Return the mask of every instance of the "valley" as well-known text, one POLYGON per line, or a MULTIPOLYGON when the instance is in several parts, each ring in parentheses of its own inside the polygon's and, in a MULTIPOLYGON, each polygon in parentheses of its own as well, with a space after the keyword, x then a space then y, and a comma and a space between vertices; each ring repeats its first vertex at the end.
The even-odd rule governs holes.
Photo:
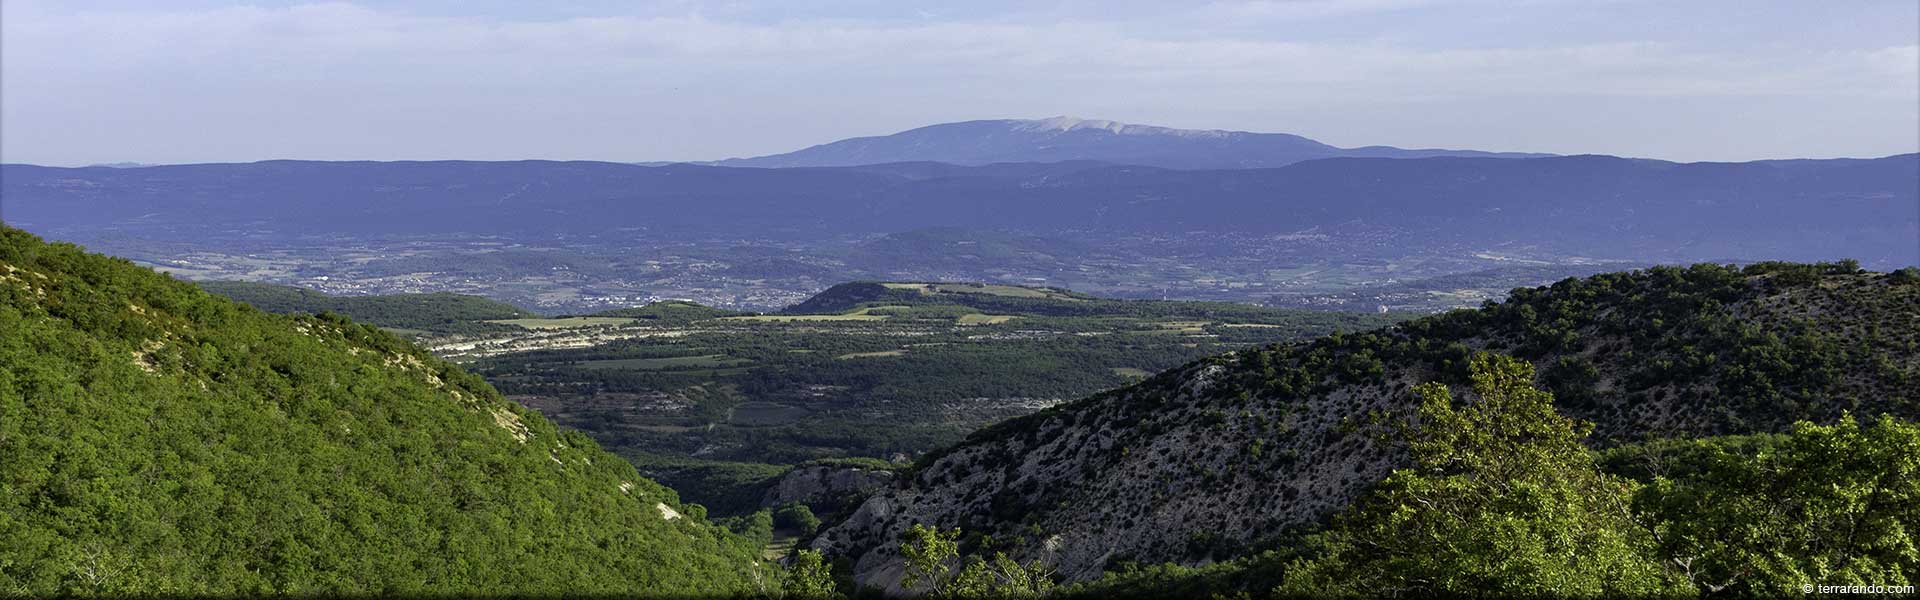
POLYGON ((0 598, 983 600, 1490 598, 1767 598, 1838 594, 1911 597, 1920 583, 1920 41, 1920 2, 1321 0, 1198 2, 456 2, 417 0, 0 0, 0 598))
MULTIPOLYGON (((360 316, 418 341, 424 348, 485 377, 509 398, 581 432, 678 488, 707 489, 714 486, 687 481, 676 466, 683 458, 703 461, 707 468, 750 472, 826 459, 863 458, 901 466, 993 422, 1032 412, 1220 352, 1344 331, 1372 330, 1407 315, 1277 309, 1235 303, 1108 299, 1057 288, 951 283, 852 283, 835 286, 783 312, 752 315, 672 300, 578 317, 527 319, 471 298, 467 318, 431 323, 422 315, 456 315, 432 296, 306 297, 307 305, 276 301, 293 295, 287 288, 206 284, 208 288, 277 312, 316 312, 354 301, 386 305, 379 311, 360 308, 360 316)), ((739 504, 722 497, 692 495, 690 499, 716 507, 739 504)))

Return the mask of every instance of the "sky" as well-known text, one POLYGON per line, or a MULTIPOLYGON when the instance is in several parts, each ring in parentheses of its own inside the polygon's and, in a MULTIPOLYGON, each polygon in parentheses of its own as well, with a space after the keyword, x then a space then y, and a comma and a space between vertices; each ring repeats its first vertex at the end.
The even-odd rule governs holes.
POLYGON ((1869 157, 1920 151, 1920 3, 1913 0, 1545 0, 1017 1, 625 2, 508 0, 322 3, 259 1, 6 0, 0 4, 0 162, 45 164, 237 162, 270 159, 370 160, 469 159, 703 160, 783 152, 847 137, 885 134, 938 122, 1065 115, 1176 127, 1294 133, 1339 146, 1383 145, 1632 156, 1684 161, 1726 161, 1798 157, 1869 157))

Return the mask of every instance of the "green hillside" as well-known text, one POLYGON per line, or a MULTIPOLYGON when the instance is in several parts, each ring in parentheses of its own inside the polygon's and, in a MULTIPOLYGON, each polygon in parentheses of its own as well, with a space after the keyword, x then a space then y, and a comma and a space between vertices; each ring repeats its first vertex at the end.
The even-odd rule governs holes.
POLYGON ((757 544, 706 522, 701 506, 686 504, 580 433, 561 430, 531 411, 505 400, 485 382, 382 331, 341 318, 270 315, 120 260, 86 253, 74 245, 45 243, 21 230, 0 228, 0 507, 0 595, 345 593, 730 595, 748 593, 768 578, 757 544))
POLYGON ((533 313, 515 306, 481 297, 449 293, 403 294, 371 296, 334 296, 299 287, 241 281, 206 281, 197 283, 205 290, 276 314, 316 314, 332 312, 381 327, 437 333, 483 333, 488 331, 512 329, 510 326, 492 325, 482 321, 538 317, 533 313))

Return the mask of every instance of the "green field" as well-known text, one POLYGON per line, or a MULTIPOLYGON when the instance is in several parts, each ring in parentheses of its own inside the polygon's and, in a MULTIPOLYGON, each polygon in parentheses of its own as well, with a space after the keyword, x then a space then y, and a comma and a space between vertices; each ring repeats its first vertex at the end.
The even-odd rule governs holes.
POLYGON ((805 409, 786 405, 767 402, 751 401, 740 404, 733 408, 729 422, 734 425, 757 426, 779 425, 794 422, 806 416, 810 412, 805 409))
POLYGON ((543 330, 548 329, 560 329, 625 325, 635 321, 631 318, 605 317, 567 317, 565 318, 530 318, 486 321, 491 323, 511 325, 529 329, 543 330))
POLYGON ((900 349, 883 351, 850 353, 837 356, 838 359, 849 359, 898 356, 905 355, 908 350, 900 349))
POLYGON ((669 357, 595 360, 582 362, 579 366, 590 369, 664 370, 685 367, 723 367, 739 365, 751 362, 743 359, 728 358, 722 355, 713 354, 709 355, 669 357))
POLYGON ((731 321, 786 322, 856 321, 879 321, 887 319, 887 315, 857 314, 845 314, 841 315, 761 315, 730 317, 725 317, 718 320, 731 321))
POLYGON ((975 313, 962 315, 956 319, 956 323, 960 325, 993 325, 1007 322, 1017 317, 1010 315, 991 315, 975 313))
POLYGON ((994 284, 944 284, 928 284, 928 288, 937 293, 978 294, 1020 298, 1051 299, 1073 301, 1082 300, 1068 295, 1035 288, 994 284))

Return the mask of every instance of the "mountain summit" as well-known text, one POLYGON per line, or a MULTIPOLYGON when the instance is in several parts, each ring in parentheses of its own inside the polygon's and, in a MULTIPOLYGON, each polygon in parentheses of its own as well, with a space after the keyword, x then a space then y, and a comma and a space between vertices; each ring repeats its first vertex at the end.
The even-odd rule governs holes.
POLYGON ((718 165, 754 167, 813 167, 846 166, 913 161, 927 161, 971 165, 1006 162, 1047 162, 1086 160, 1181 169, 1219 169, 1276 167, 1306 160, 1339 157, 1415 158, 1436 156, 1525 157, 1542 155, 1435 149, 1406 149, 1384 146, 1340 148, 1294 134, 1182 129, 1063 116, 1029 120, 979 120, 932 125, 884 136, 852 138, 815 146, 789 153, 718 161, 718 165))

